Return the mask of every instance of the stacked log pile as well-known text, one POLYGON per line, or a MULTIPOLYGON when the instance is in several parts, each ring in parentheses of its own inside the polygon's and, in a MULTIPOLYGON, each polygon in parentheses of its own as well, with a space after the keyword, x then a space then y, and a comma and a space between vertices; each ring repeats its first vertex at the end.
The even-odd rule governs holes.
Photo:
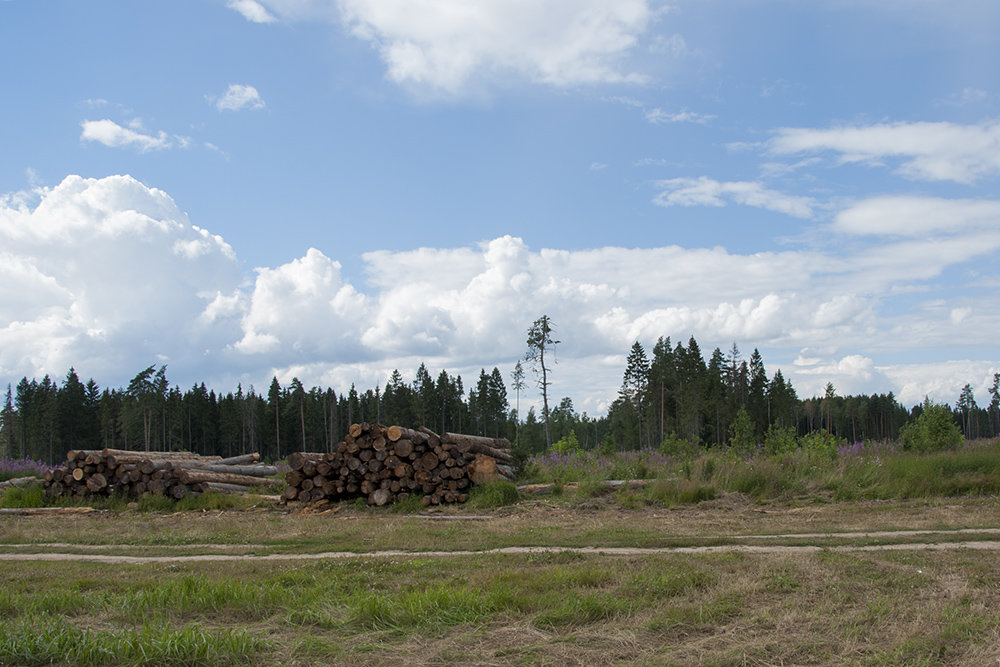
POLYGON ((508 440, 449 433, 437 434, 427 428, 413 429, 397 426, 364 423, 351 425, 349 432, 332 453, 292 453, 287 460, 291 469, 286 475, 286 487, 283 497, 286 501, 309 502, 365 498, 370 505, 381 506, 391 502, 405 500, 414 494, 423 495, 423 505, 466 502, 470 485, 500 478, 514 480, 512 446, 508 440))
POLYGON ((72 450, 67 453, 67 460, 63 465, 45 473, 44 487, 52 495, 83 497, 109 495, 116 492, 135 497, 145 494, 160 495, 180 499, 189 495, 212 491, 246 493, 255 488, 264 487, 272 482, 266 478, 277 474, 276 467, 259 463, 259 454, 255 453, 236 457, 202 456, 186 452, 140 452, 111 449, 97 450, 72 450))

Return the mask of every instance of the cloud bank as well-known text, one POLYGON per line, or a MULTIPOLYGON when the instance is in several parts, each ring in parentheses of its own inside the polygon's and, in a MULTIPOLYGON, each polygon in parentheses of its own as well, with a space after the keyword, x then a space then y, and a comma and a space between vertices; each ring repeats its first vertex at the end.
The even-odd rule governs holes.
POLYGON ((0 197, 0 377, 14 383, 22 376, 63 375, 70 366, 114 386, 150 363, 168 363, 175 382, 209 381, 228 391, 238 381, 263 387, 274 373, 285 383, 295 374, 307 384, 375 386, 395 367, 408 374, 420 363, 472 376, 497 364, 506 372, 523 353, 527 326, 544 312, 556 323, 560 340, 553 392, 573 397, 578 409, 602 413, 620 385, 625 353, 635 339, 651 346, 660 335, 683 343, 693 334, 705 352, 737 342, 746 350, 760 346, 771 374, 780 367, 804 396, 833 381, 841 393, 895 390, 903 401, 918 402, 925 393, 950 402, 963 383, 991 377, 995 363, 979 361, 885 364, 880 357, 919 359, 959 339, 971 349, 989 349, 1000 319, 993 291, 969 290, 961 303, 949 304, 917 296, 928 276, 1000 248, 996 208, 960 201, 949 203, 968 224, 946 226, 948 202, 890 207, 882 200, 863 201, 842 212, 830 233, 871 234, 864 221, 868 208, 899 209, 899 219, 883 223, 884 244, 845 255, 805 249, 738 255, 721 248, 598 248, 587 250, 532 249, 523 239, 505 236, 470 247, 371 252, 363 256, 367 278, 363 287, 345 278, 339 263, 317 248, 282 266, 243 271, 232 248, 223 239, 191 223, 170 196, 124 175, 94 180, 71 175, 56 187, 0 197), (904 217, 919 229, 947 229, 952 246, 915 239, 902 226, 904 217))

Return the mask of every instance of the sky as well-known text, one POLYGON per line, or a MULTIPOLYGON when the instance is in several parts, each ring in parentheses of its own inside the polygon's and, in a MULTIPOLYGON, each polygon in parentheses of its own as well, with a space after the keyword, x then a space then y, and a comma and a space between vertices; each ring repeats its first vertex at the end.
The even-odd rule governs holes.
MULTIPOLYGON (((192 0, 126 4, 104 0, 0 0, 0 383, 76 373, 115 388, 151 364, 167 366, 167 379, 184 389, 202 381, 221 393, 292 380, 342 391, 383 386, 394 368, 411 380, 421 362, 474 383, 481 368, 499 367, 506 379, 526 350, 526 330, 544 313, 554 322, 558 341, 550 394, 570 397, 580 412, 602 415, 617 395, 631 344, 696 339, 703 352, 760 349, 769 376, 780 369, 804 399, 831 383, 839 395, 892 392, 908 407, 925 399, 954 404, 967 382, 983 406, 1000 363, 1000 37, 1000 4, 992 0, 403 0, 192 0)), ((529 386, 521 409, 539 399, 529 386)))

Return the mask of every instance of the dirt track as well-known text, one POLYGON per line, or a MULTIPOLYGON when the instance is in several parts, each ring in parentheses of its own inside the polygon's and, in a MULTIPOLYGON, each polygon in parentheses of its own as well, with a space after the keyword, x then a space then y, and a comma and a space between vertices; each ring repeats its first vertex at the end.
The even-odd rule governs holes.
MULTIPOLYGON (((216 553, 170 556, 113 555, 34 551, 26 553, 1 553, 0 561, 56 562, 83 562, 136 565, 170 563, 246 561, 336 560, 370 558, 450 558, 489 555, 519 555, 567 553, 604 556, 643 556, 669 554, 745 553, 756 554, 807 554, 821 551, 840 552, 903 551, 954 551, 959 550, 1000 551, 1000 540, 984 541, 927 541, 916 543, 865 545, 755 545, 736 544, 703 546, 643 548, 625 547, 560 547, 544 546, 510 547, 483 550, 421 551, 388 550, 355 552, 347 551, 330 551, 317 553, 237 554, 216 553)), ((854 539, 888 539, 921 536, 946 538, 963 534, 1000 534, 1000 529, 967 529, 946 531, 917 530, 853 533, 719 536, 715 539, 746 540, 790 540, 839 538, 854 539)), ((68 548, 91 551, 103 548, 123 549, 123 545, 73 545, 62 543, 46 544, 16 544, 0 545, 4 548, 25 549, 68 548)), ((185 549, 238 549, 251 551, 265 549, 264 545, 184 545, 185 549)))

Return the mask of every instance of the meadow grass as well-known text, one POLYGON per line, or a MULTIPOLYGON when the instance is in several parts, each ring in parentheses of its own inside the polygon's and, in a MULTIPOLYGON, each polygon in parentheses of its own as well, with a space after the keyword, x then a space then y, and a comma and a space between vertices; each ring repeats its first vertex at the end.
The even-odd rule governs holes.
POLYGON ((532 481, 562 485, 568 482, 578 482, 575 500, 603 495, 601 481, 616 479, 655 479, 646 494, 621 494, 620 498, 627 507, 661 504, 666 506, 703 502, 723 493, 741 493, 757 501, 798 499, 829 500, 865 500, 1000 495, 1000 439, 967 442, 953 450, 919 453, 904 451, 898 443, 875 442, 836 447, 831 443, 769 455, 761 447, 751 456, 741 457, 725 451, 703 451, 693 458, 675 459, 654 450, 609 453, 582 451, 533 457, 525 468, 532 481))
POLYGON ((25 591, 9 586, 22 564, 0 563, 4 590, 0 602, 0 664, 133 665, 215 665, 423 664, 437 662, 501 662, 529 657, 542 664, 604 662, 690 664, 727 664, 748 662, 895 664, 981 661, 995 650, 1000 634, 1000 615, 995 606, 1000 563, 963 552, 820 552, 806 556, 775 554, 662 554, 638 557, 567 554, 301 563, 206 563, 114 568, 87 564, 35 563, 25 591))

